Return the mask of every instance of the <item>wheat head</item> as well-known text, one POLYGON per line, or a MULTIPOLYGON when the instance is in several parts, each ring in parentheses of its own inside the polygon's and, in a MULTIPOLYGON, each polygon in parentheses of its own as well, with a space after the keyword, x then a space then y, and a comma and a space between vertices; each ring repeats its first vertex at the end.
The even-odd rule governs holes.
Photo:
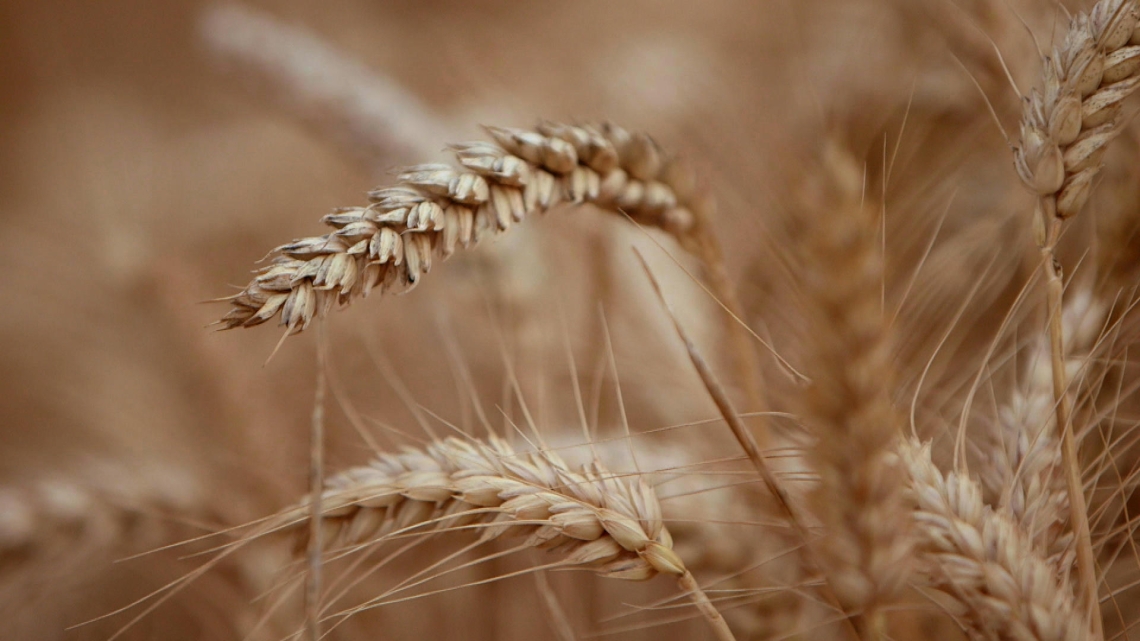
MULTIPOLYGON (((1140 32, 1136 29, 1140 16, 1140 5, 1134 0, 1100 0, 1089 13, 1075 16, 1064 38, 1045 62, 1043 91, 1034 90, 1026 100, 1021 121, 1021 143, 1015 150, 1015 165, 1022 180, 1041 198, 1044 205, 1043 215, 1067 218, 1077 214, 1087 201, 1108 144, 1119 135, 1124 100, 1140 86, 1140 32)), ((1045 227, 1038 224, 1039 243, 1045 241, 1045 227)))
MULTIPOLYGON (((524 547, 558 551, 563 557, 556 567, 592 569, 603 577, 635 581, 647 580, 660 573, 675 577, 713 627, 719 638, 732 639, 727 624, 709 601, 673 547, 673 538, 663 523, 661 508, 653 489, 641 478, 631 479, 616 477, 596 461, 575 471, 553 451, 518 453, 505 440, 492 436, 486 441, 446 438, 422 449, 408 448, 397 454, 384 454, 366 466, 349 469, 330 478, 321 497, 323 541, 326 548, 380 543, 393 537, 437 531, 474 529, 483 543, 506 535, 525 536, 524 547)), ((267 531, 293 530, 300 536, 298 550, 307 546, 308 499, 267 522, 267 531)))
POLYGON ((289 333, 300 332, 335 304, 342 306, 377 289, 385 293, 408 292, 429 272, 436 258, 446 259, 460 247, 469 247, 559 203, 593 204, 610 211, 626 213, 640 223, 665 229, 689 249, 699 253, 709 248, 703 222, 709 204, 698 197, 695 176, 683 161, 668 158, 651 138, 612 125, 584 126, 544 123, 535 131, 487 126, 494 143, 476 142, 451 145, 462 169, 443 164, 416 165, 400 172, 397 186, 372 190, 369 205, 338 210, 322 219, 335 230, 325 235, 300 239, 277 248, 274 263, 262 270, 242 292, 227 299, 233 307, 218 323, 225 329, 258 325, 278 315, 289 333))
POLYGON ((1003 640, 1083 641, 1092 637, 1089 624, 1075 604, 1071 589, 1022 528, 1007 514, 984 504, 980 484, 956 471, 945 475, 930 461, 930 445, 910 439, 901 442, 899 450, 917 506, 913 514, 917 557, 930 585, 963 607, 956 617, 978 638, 995 638, 1003 640))

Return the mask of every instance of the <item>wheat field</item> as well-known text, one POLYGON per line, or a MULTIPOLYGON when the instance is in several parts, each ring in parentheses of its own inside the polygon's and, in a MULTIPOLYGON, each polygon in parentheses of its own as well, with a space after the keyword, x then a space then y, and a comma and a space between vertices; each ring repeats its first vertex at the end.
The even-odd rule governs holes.
POLYGON ((809 0, 625 3, 296 2, 221 4, 194 1, 47 3, 11 0, 0 7, 0 242, 5 248, 0 368, 0 639, 31 639, 732 639, 1120 640, 1140 636, 1137 368, 1140 201, 1140 2, 1132 0, 809 0))

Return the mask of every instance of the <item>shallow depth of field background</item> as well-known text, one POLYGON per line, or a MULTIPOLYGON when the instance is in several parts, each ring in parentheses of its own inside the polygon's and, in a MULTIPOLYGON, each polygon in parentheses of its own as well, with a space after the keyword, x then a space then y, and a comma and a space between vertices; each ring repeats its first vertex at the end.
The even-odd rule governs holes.
MULTIPOLYGON (((101 640, 120 628, 137 611, 70 632, 61 629, 118 608, 198 566, 175 550, 113 564, 116 559, 269 514, 305 493, 318 331, 293 338, 265 365, 280 335, 272 326, 217 334, 206 328, 226 307, 198 303, 231 293, 268 249, 320 229, 318 218, 334 207, 364 202, 366 189, 390 181, 393 166, 440 159, 444 143, 479 138, 481 123, 528 127, 539 119, 614 120, 694 159, 719 196, 718 230, 753 326, 793 358, 797 352, 794 270, 781 256, 787 239, 797 235, 799 190, 823 141, 837 137, 868 158, 868 186, 887 202, 887 299, 897 302, 936 226, 942 225, 928 268, 921 272, 899 329, 901 388, 910 389, 949 319, 980 281, 933 379, 977 363, 978 354, 1036 263, 1028 227, 1031 198, 1020 187, 1005 143, 978 89, 985 91, 1005 128, 1015 132, 1018 104, 985 34, 998 45, 1022 91, 1035 82, 1035 47, 1010 8, 1016 8, 1046 43, 1058 10, 1047 0, 813 0, 685 2, 470 3, 440 0, 249 3, 247 7, 313 34, 416 96, 434 127, 416 148, 368 149, 294 113, 265 78, 220 61, 202 42, 202 16, 214 5, 185 1, 41 2, 5 0, 0 9, 0 531, 14 543, 0 545, 0 638, 101 640), (888 181, 880 160, 896 158, 888 181)), ((333 471, 368 459, 353 419, 389 446, 424 433, 396 390, 403 385, 438 431, 448 430, 425 410, 469 429, 475 416, 457 382, 455 353, 473 373, 482 403, 497 424, 519 413, 506 385, 505 353, 544 432, 556 443, 581 443, 564 342, 568 337, 584 387, 605 367, 602 313, 609 326, 629 421, 636 432, 715 416, 628 248, 643 247, 717 369, 732 380, 718 310, 644 234, 598 212, 560 210, 438 267, 408 296, 365 301, 326 322, 331 365, 327 468, 333 471)), ((530 576, 522 577, 364 614, 330 638, 523 639, 550 634, 530 576)), ((280 557, 273 549, 230 560, 131 628, 126 639, 241 639, 264 609, 252 600, 272 584, 280 557)), ((1135 138, 1129 133, 1117 145, 1087 220, 1079 221, 1063 247, 1063 258, 1074 265, 1104 220, 1136 208, 1135 138)), ((669 586, 635 586, 555 573, 551 582, 575 622, 668 594, 669 586)), ((692 443, 690 457, 734 456, 727 430, 712 424, 633 441, 647 452, 692 443)), ((611 375, 596 402, 602 435, 621 434, 611 375)), ((697 621, 618 634, 631 640, 707 633, 697 621)), ((479 580, 534 563, 534 556, 467 573, 456 582, 479 580)), ((790 385, 767 357, 764 376, 777 391, 790 385)), ((293 608, 266 637, 291 631, 300 610, 293 608)), ((763 530, 743 527, 732 536, 748 541, 763 530)), ((616 447, 616 467, 631 466, 616 447)))

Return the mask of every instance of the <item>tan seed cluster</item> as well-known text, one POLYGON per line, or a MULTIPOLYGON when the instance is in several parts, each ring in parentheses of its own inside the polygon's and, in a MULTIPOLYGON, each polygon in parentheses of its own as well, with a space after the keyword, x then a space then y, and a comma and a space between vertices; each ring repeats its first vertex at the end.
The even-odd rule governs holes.
POLYGON ((700 251, 703 243, 692 235, 699 224, 701 203, 695 202, 696 179, 683 162, 668 158, 651 138, 610 124, 575 126, 546 122, 534 130, 487 127, 494 142, 475 142, 452 145, 460 166, 428 164, 409 167, 398 176, 398 185, 369 192, 370 205, 336 210, 322 220, 335 230, 325 235, 300 239, 277 248, 274 263, 261 270, 243 291, 227 299, 233 307, 218 323, 225 329, 258 325, 278 315, 290 333, 300 332, 334 305, 343 306, 375 290, 396 293, 411 290, 432 267, 435 260, 448 258, 460 247, 470 247, 560 203, 577 204, 589 203, 608 210, 625 212, 641 223, 665 229, 691 251, 700 251))
POLYGON ((931 584, 963 607, 957 617, 979 638, 995 638, 1005 641, 1084 641, 1092 637, 1087 622, 1075 606, 1073 596, 1065 580, 1043 556, 1023 530, 1006 513, 985 506, 979 483, 953 472, 944 476, 930 460, 930 445, 907 440, 899 450, 917 503, 914 517, 917 551, 931 584))
POLYGON ((811 231, 802 242, 804 291, 808 297, 807 321, 810 333, 812 383, 802 399, 802 414, 817 441, 806 457, 821 479, 810 499, 813 510, 828 532, 817 548, 823 571, 845 610, 874 619, 900 595, 910 572, 909 516, 905 507, 904 476, 893 453, 902 421, 888 394, 894 378, 890 337, 879 303, 879 289, 883 276, 882 258, 876 245, 877 209, 863 200, 862 167, 839 145, 831 145, 823 153, 821 184, 805 184, 803 200, 812 204, 811 231))
MULTIPOLYGON (((501 439, 492 438, 487 442, 450 438, 421 449, 407 449, 397 454, 384 454, 367 466, 349 469, 330 478, 322 495, 324 539, 327 548, 383 541, 393 536, 459 528, 475 529, 486 542, 506 534, 525 537, 527 546, 561 552, 566 566, 595 568, 601 576, 627 580, 646 580, 660 573, 681 577, 688 571, 673 550, 672 537, 662 523, 661 509, 654 491, 642 480, 619 479, 595 462, 575 472, 553 452, 518 453, 501 439)), ((304 501, 271 521, 270 529, 293 528, 303 534, 309 503, 304 501)))
POLYGON ((1063 41, 1045 62, 1043 91, 1034 90, 1026 100, 1021 123, 1021 143, 1015 154, 1015 165, 1022 179, 1035 193, 1055 206, 1055 214, 1064 219, 1078 213, 1087 201, 1107 146, 1119 133, 1123 100, 1140 86, 1140 4, 1133 0, 1100 0, 1089 13, 1075 17, 1063 41))
MULTIPOLYGON (((1026 532, 1039 550, 1046 554, 1061 573, 1068 574, 1074 559, 1073 536, 1068 523, 1069 503, 1063 476, 1060 446, 1056 434, 1048 336, 1040 335, 1024 358, 1030 366, 1023 376, 1023 382, 998 410, 997 440, 1000 445, 988 458, 981 471, 983 483, 995 497, 997 505, 1008 512, 1026 532)), ((1098 339, 1106 312, 1087 288, 1074 289, 1066 301, 1063 316, 1064 331, 1067 338, 1065 365, 1072 380, 1078 380, 1098 339)), ((1069 396, 1075 396, 1076 385, 1069 396)))

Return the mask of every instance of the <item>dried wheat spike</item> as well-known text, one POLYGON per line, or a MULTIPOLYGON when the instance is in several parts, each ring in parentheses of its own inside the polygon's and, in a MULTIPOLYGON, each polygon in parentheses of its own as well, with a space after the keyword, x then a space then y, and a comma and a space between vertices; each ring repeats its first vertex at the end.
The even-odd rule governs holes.
POLYGON ((667 158, 651 138, 609 124, 574 126, 544 122, 535 131, 495 127, 485 128, 495 142, 470 142, 451 146, 461 165, 459 169, 443 163, 412 166, 400 173, 397 186, 373 190, 369 206, 338 209, 322 219, 335 230, 322 236, 299 239, 277 248, 274 263, 262 269, 243 291, 227 299, 233 307, 218 323, 225 329, 258 325, 278 315, 290 334, 304 330, 314 317, 325 314, 334 303, 343 306, 377 288, 384 292, 404 292, 415 286, 437 258, 446 259, 459 247, 468 247, 558 203, 589 203, 613 211, 623 211, 641 223, 665 229, 693 252, 707 251, 707 238, 699 235, 709 202, 697 197, 696 178, 683 162, 667 158))
MULTIPOLYGON (((1135 0, 1100 0, 1090 12, 1074 18, 1063 41, 1044 62, 1044 91, 1034 90, 1025 100, 1021 124, 1021 143, 1015 151, 1015 165, 1022 179, 1046 204, 1046 214, 1067 218, 1078 213, 1087 201, 1106 148, 1119 133, 1123 101, 1140 86, 1140 4, 1135 0)), ((1043 226, 1038 231, 1039 242, 1044 243, 1044 230, 1043 226)))
POLYGON ((42 479, 24 486, 0 486, 0 568, 15 567, 18 560, 30 560, 53 551, 66 550, 68 554, 79 556, 84 552, 129 550, 158 543, 173 530, 168 521, 151 512, 175 513, 188 511, 188 498, 183 487, 142 487, 120 483, 112 490, 95 486, 89 479, 84 482, 61 477, 42 479))
POLYGON ((1042 254, 1041 269, 1045 278, 1054 404, 1077 557, 1078 589, 1094 630, 1094 636, 1103 636, 1095 561, 1081 467, 1072 427, 1062 322, 1063 286, 1060 265, 1054 253, 1066 219, 1078 213, 1087 201, 1107 145, 1118 135, 1123 100, 1140 86, 1140 3, 1136 0, 1100 0, 1089 13, 1074 17, 1064 40, 1044 66, 1044 92, 1034 92, 1026 102, 1021 123, 1022 142, 1015 150, 1015 164, 1021 177, 1039 195, 1033 230, 1042 254))
MULTIPOLYGON (((1013 390, 1008 401, 998 409, 997 446, 981 469, 983 483, 997 499, 997 508, 1008 512, 1029 536, 1035 547, 1047 556, 1060 573, 1067 575, 1074 561, 1073 537, 1068 518, 1069 504, 1063 473, 1060 445, 1056 431, 1048 335, 1041 334, 1026 355, 1029 366, 1019 387, 1013 390)), ((1078 380, 1098 339, 1106 311, 1087 288, 1080 288, 1066 301, 1063 319, 1065 335, 1073 339, 1066 343, 1066 366, 1070 380, 1078 380)), ((1069 396, 1075 396, 1075 385, 1069 396)))
POLYGON ((1004 512, 993 510, 984 504, 980 484, 954 472, 945 475, 931 462, 929 445, 909 440, 900 445, 900 455, 910 477, 910 484, 917 502, 914 518, 917 557, 922 572, 933 587, 961 605, 961 611, 953 613, 974 638, 1008 641, 1084 641, 1092 637, 1088 623, 1075 605, 1072 591, 1065 580, 1034 545, 1029 535, 1004 512))
POLYGON ((893 454, 902 421, 891 399, 892 351, 878 295, 883 275, 882 257, 876 247, 877 210, 862 198, 862 168, 849 154, 833 145, 825 149, 822 183, 804 191, 802 200, 811 207, 811 231, 803 241, 803 280, 810 307, 807 312, 813 382, 803 399, 803 417, 818 442, 808 453, 808 460, 821 479, 811 498, 811 506, 827 532, 817 549, 822 570, 847 613, 863 613, 873 632, 882 624, 881 611, 898 597, 910 571, 909 516, 905 505, 904 474, 893 454))
MULTIPOLYGON (((325 548, 381 541, 394 533, 418 533, 483 524, 479 530, 484 541, 494 539, 508 532, 528 535, 528 545, 545 549, 557 548, 567 555, 567 565, 598 567, 601 575, 624 579, 645 580, 660 572, 680 576, 685 568, 672 550, 672 537, 663 525, 660 507, 652 489, 643 480, 628 481, 614 476, 595 463, 576 472, 552 452, 518 453, 502 439, 492 437, 488 442, 449 438, 422 449, 407 448, 398 454, 384 454, 366 466, 349 469, 328 479, 322 498, 325 548)), ((303 525, 309 509, 307 500, 275 517, 273 529, 295 524, 303 525)), ((298 529, 298 535, 307 536, 307 530, 298 529)))
MULTIPOLYGON (((492 437, 487 442, 454 438, 434 442, 424 449, 406 448, 398 454, 384 454, 367 466, 350 469, 328 479, 322 498, 322 540, 325 548, 382 542, 390 536, 463 528, 475 529, 486 542, 507 534, 526 536, 526 546, 561 552, 564 567, 592 568, 603 577, 637 581, 647 580, 660 573, 674 576, 722 640, 734 637, 673 548, 673 539, 663 523, 657 495, 641 477, 632 480, 616 477, 595 461, 576 472, 552 451, 520 453, 500 438, 492 437)), ((311 508, 307 499, 269 521, 268 530, 293 529, 301 536, 301 550, 307 545, 308 529, 303 526, 311 508)))

